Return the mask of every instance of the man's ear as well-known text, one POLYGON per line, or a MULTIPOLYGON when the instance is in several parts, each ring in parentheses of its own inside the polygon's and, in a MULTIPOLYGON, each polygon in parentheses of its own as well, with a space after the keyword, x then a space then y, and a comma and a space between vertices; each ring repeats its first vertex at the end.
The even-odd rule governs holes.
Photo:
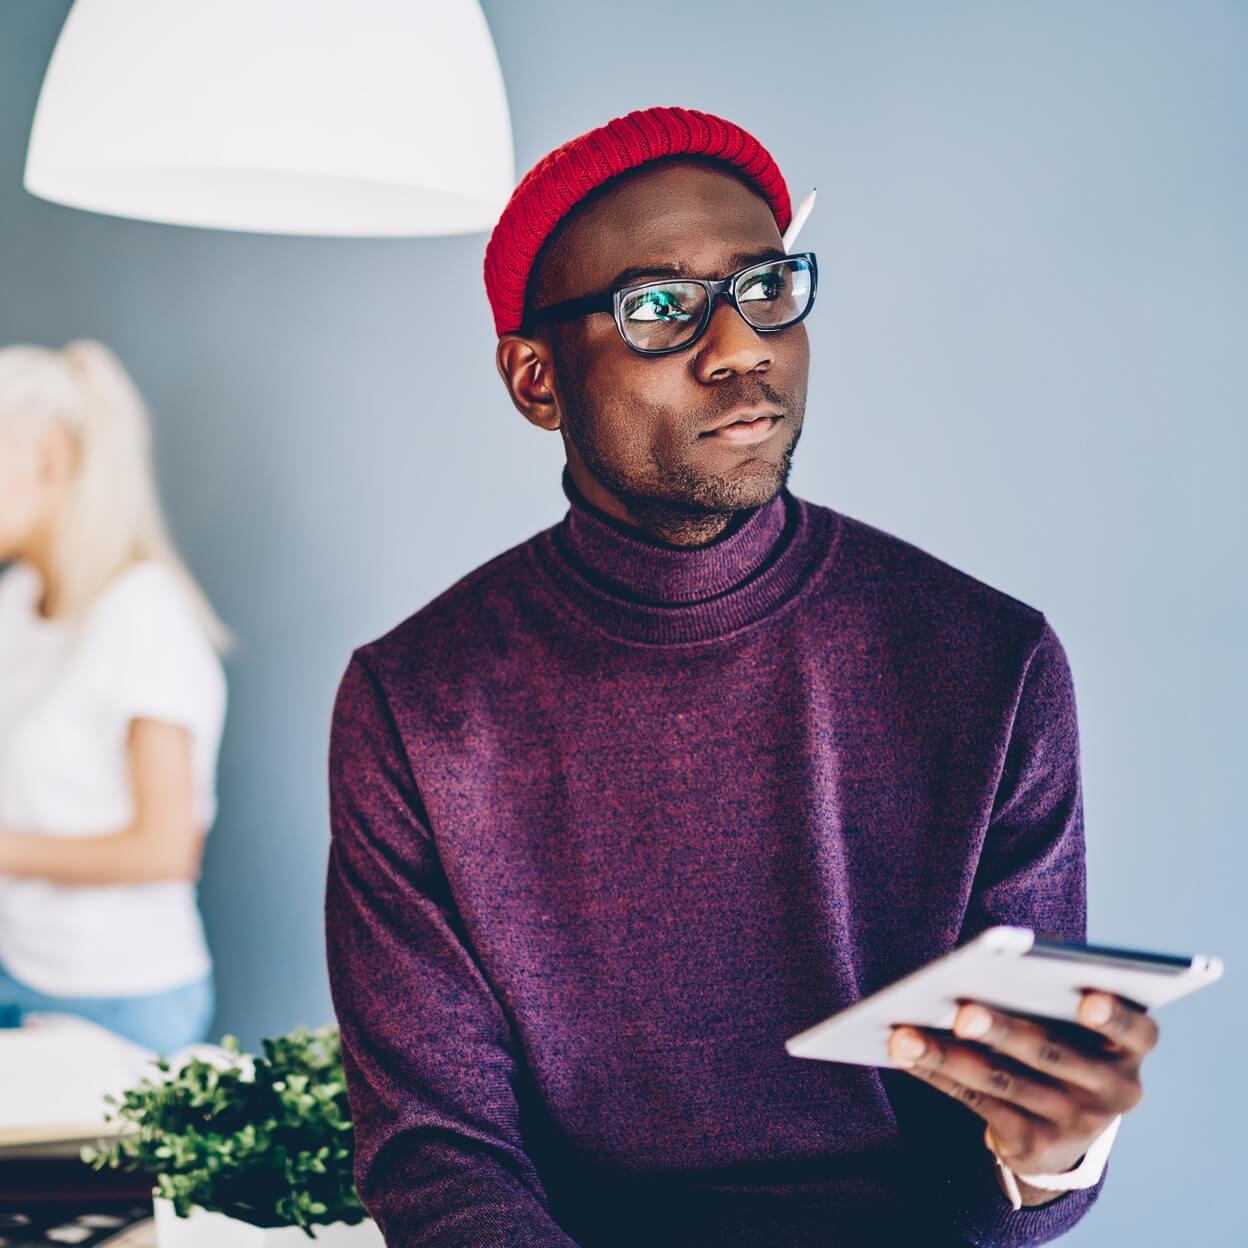
POLYGON ((496 353, 496 365, 514 405, 530 422, 544 429, 553 430, 560 427, 561 417, 555 389, 553 357, 549 345, 537 338, 529 338, 516 334, 505 334, 499 337, 496 353))

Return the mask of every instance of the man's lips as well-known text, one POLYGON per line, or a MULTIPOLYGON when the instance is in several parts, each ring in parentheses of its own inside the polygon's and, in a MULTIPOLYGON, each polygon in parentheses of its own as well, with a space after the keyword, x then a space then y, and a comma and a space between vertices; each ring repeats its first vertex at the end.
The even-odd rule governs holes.
POLYGON ((761 418, 770 418, 779 419, 784 413, 769 407, 755 407, 750 409, 743 408, 727 414, 713 427, 705 431, 702 436, 708 436, 734 424, 741 423, 747 424, 756 422, 761 418))
POLYGON ((700 436, 716 441, 742 443, 756 443, 768 438, 780 422, 780 418, 768 415, 764 415, 753 421, 736 422, 721 426, 700 436))

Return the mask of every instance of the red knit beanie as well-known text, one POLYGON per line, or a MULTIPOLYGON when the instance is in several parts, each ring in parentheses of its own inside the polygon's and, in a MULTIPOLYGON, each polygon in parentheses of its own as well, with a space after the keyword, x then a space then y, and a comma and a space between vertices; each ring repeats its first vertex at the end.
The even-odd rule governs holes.
POLYGON ((515 188, 488 241, 484 261, 484 278, 498 336, 520 329, 529 272, 541 246, 560 220, 588 193, 617 174, 668 155, 706 155, 731 164, 752 181, 771 208, 781 234, 789 226, 792 213, 788 188, 773 158, 755 138, 739 126, 718 116, 682 107, 656 107, 632 111, 563 144, 534 165, 515 188))

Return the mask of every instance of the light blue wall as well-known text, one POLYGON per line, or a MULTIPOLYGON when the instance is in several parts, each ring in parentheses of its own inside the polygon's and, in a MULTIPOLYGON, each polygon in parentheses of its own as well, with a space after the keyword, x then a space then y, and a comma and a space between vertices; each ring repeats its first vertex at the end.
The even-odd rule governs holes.
MULTIPOLYGON (((1245 746, 1245 408, 1248 4, 1202 0, 1149 3, 603 3, 487 0, 513 112, 519 173, 557 144, 635 106, 681 103, 738 119, 773 150, 796 200, 815 184, 820 197, 801 244, 819 252, 822 279, 805 428, 791 483, 796 492, 884 527, 1049 613, 1073 662, 1082 728, 1093 941, 1222 954, 1231 966, 1222 985, 1159 1011, 1163 1042, 1144 1067, 1145 1100, 1123 1125, 1102 1202, 1067 1242, 1106 1245, 1241 1242, 1244 993, 1246 844, 1237 787, 1245 746)), ((327 839, 325 756, 331 698, 351 648, 387 629, 472 568, 562 515, 560 442, 523 422, 498 381, 480 267, 486 235, 407 241, 310 240, 201 231, 98 217, 29 198, 19 181, 38 85, 68 3, 63 0, 5 0, 0 6, 0 342, 100 337, 115 347, 154 406, 162 487, 178 543, 244 647, 228 664, 232 700, 221 760, 221 814, 209 841, 202 898, 221 983, 217 1031, 257 1037, 332 1017, 323 967, 322 895, 327 839)))

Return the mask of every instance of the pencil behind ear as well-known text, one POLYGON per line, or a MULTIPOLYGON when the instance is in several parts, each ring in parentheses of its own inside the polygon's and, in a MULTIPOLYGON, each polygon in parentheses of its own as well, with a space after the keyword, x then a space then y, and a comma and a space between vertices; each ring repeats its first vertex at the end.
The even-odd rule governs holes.
POLYGON ((798 233, 809 216, 814 204, 816 193, 816 188, 812 188, 800 203, 788 228, 782 236, 782 246, 786 253, 791 253, 792 245, 795 241, 798 233))

